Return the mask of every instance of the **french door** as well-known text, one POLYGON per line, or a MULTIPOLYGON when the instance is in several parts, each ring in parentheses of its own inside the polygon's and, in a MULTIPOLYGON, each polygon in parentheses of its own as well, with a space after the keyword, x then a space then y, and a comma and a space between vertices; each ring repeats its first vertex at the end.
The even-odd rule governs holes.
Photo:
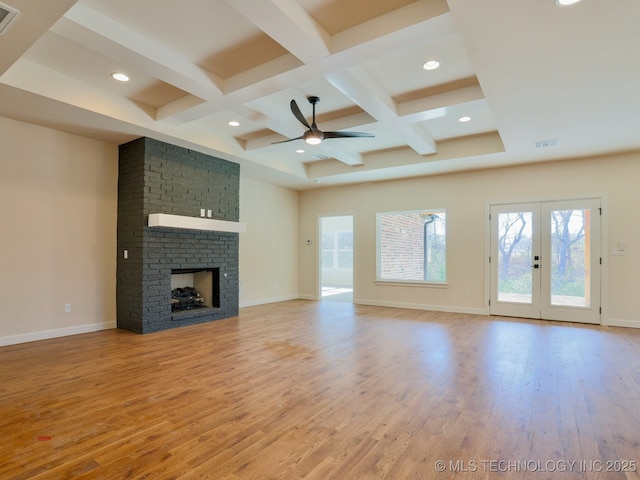
POLYGON ((502 205, 491 205, 491 243, 490 266, 491 278, 490 311, 491 315, 498 315, 589 323, 600 323, 600 199, 595 199, 576 200, 502 205))

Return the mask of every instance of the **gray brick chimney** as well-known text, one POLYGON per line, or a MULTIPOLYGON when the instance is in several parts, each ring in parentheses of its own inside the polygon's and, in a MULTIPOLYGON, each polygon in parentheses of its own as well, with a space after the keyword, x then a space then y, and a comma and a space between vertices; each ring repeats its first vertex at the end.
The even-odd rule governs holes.
POLYGON ((213 219, 239 221, 239 165, 201 153, 148 138, 141 138, 120 146, 119 153, 117 260, 117 326, 140 333, 146 333, 225 318, 238 315, 238 233, 230 233, 147 226, 149 213, 162 213, 195 217, 200 217, 201 209, 211 210, 213 219), (171 312, 171 270, 213 269, 219 279, 219 307, 176 313, 171 312))

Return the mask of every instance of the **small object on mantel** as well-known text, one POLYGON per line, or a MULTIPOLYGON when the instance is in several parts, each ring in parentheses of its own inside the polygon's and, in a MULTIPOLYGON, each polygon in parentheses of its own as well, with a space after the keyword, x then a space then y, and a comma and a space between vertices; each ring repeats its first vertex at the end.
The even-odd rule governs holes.
POLYGON ((246 223, 228 221, 206 218, 184 216, 168 214, 157 213, 155 214, 149 214, 148 227, 162 227, 186 229, 239 233, 245 233, 247 229, 246 223))

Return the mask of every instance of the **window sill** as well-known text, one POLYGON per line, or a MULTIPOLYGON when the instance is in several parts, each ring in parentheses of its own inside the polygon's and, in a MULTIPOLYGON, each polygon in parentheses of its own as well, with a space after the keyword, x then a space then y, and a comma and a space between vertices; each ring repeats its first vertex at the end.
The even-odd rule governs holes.
POLYGON ((400 280, 396 281, 390 280, 376 280, 375 284, 382 286, 413 286, 431 288, 441 288, 443 289, 448 288, 448 283, 444 282, 443 283, 435 282, 418 281, 400 280))

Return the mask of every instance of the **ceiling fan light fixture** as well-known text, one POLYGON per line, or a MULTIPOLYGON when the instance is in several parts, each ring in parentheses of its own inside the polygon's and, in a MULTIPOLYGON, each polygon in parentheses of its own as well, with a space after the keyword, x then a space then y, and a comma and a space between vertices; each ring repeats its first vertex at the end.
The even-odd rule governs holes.
POLYGON ((321 143, 321 139, 316 137, 307 137, 309 138, 305 139, 306 143, 310 144, 311 145, 317 145, 321 143))
POLYGON ((295 118, 303 125, 307 128, 303 135, 298 137, 272 143, 284 143, 303 139, 308 145, 318 145, 325 139, 348 138, 368 137, 371 138, 375 136, 369 133, 346 131, 323 131, 317 128, 316 122, 315 105, 320 101, 319 97, 314 96, 310 96, 306 98, 311 103, 313 108, 312 113, 312 120, 310 124, 303 115, 294 99, 291 100, 290 105, 291 110, 295 118))
POLYGON ((308 131, 304 133, 303 137, 306 143, 310 145, 316 145, 320 144, 323 138, 322 132, 310 130, 308 130, 308 131))

